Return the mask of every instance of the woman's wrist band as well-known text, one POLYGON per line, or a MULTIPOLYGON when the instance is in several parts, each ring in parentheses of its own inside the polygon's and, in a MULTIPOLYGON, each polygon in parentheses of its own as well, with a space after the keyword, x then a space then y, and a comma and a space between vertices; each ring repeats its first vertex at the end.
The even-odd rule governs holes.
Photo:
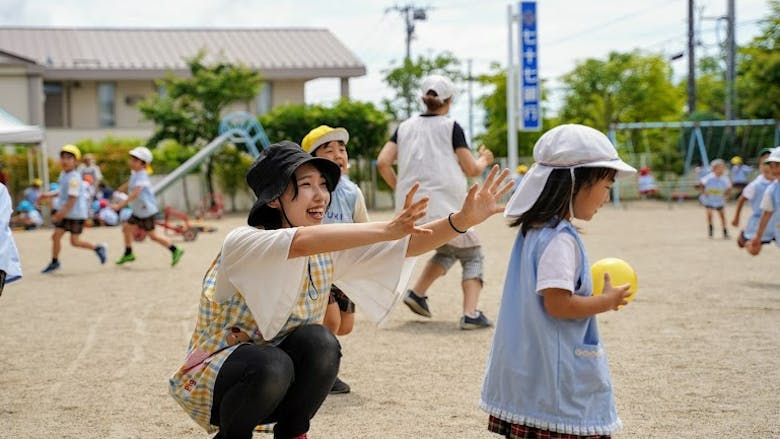
POLYGON ((451 219, 454 214, 454 212, 453 212, 448 215, 448 222, 451 228, 455 231, 460 234, 463 234, 467 232, 467 230, 462 231, 455 227, 451 219))

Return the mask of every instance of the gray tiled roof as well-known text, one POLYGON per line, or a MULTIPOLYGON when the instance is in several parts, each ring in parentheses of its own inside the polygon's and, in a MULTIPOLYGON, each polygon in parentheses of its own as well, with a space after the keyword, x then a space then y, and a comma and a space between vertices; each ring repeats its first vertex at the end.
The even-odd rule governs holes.
POLYGON ((280 78, 351 77, 365 75, 365 65, 327 29, 304 28, 230 29, 203 28, 199 29, 101 28, 0 27, 0 50, 34 60, 45 68, 47 77, 112 77, 130 74, 135 77, 158 77, 161 73, 171 70, 181 73, 188 71, 184 59, 194 56, 200 48, 208 52, 207 62, 219 59, 234 63, 241 63, 260 72, 269 79, 280 78))

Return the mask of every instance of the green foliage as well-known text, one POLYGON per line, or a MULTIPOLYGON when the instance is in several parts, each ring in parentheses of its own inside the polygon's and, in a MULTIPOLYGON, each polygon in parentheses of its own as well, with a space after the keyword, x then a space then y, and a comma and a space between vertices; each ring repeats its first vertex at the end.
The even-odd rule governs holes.
POLYGON ((751 43, 740 50, 741 60, 739 67, 739 79, 737 83, 737 94, 741 109, 741 116, 748 118, 769 118, 780 119, 780 0, 770 0, 771 15, 762 21, 762 34, 755 37, 751 43))
POLYGON ((226 194, 231 198, 231 210, 235 212, 235 198, 240 189, 246 190, 246 186, 244 182, 244 177, 248 169, 253 162, 252 158, 247 152, 239 150, 235 145, 229 144, 222 148, 215 156, 214 172, 221 189, 226 194))
MULTIPOLYGON (((388 138, 388 128, 389 120, 387 114, 379 110, 371 103, 353 101, 341 99, 332 107, 296 104, 277 107, 270 112, 259 117, 260 122, 272 142, 284 140, 290 140, 299 144, 305 135, 312 129, 324 124, 334 127, 345 127, 351 136, 347 146, 348 153, 351 158, 362 157, 371 160, 377 156, 379 151, 388 138)), ((358 173, 363 171, 355 169, 356 175, 352 175, 355 181, 361 181, 366 176, 358 173)))
POLYGON ((219 123, 223 111, 232 103, 250 101, 257 95, 262 84, 261 76, 246 67, 221 61, 207 66, 204 61, 207 54, 201 50, 195 57, 186 60, 192 77, 181 78, 170 73, 164 78, 154 83, 164 90, 163 94, 154 94, 137 105, 144 118, 156 123, 156 130, 147 143, 152 149, 162 139, 172 139, 183 145, 203 146, 217 136, 219 123))
POLYGON ((606 133, 611 123, 628 122, 678 120, 685 97, 671 83, 671 69, 666 60, 657 55, 646 55, 635 51, 630 53, 611 52, 606 60, 588 59, 580 63, 562 78, 566 91, 560 117, 562 123, 579 123, 591 126, 606 133))
MULTIPOLYGON (((479 77, 480 83, 486 86, 492 86, 493 90, 488 94, 479 98, 477 102, 485 108, 485 117, 484 124, 487 130, 475 139, 484 144, 498 157, 507 157, 508 128, 507 121, 506 71, 495 63, 492 67, 493 72, 479 77)), ((518 132, 518 153, 520 157, 532 155, 533 146, 543 132, 555 126, 557 120, 544 118, 541 132, 518 132)), ((542 100, 544 104, 546 97, 543 83, 542 100)))
POLYGON ((382 71, 385 76, 385 81, 395 94, 393 98, 384 100, 385 111, 391 114, 395 120, 402 120, 407 118, 420 109, 420 102, 419 89, 424 78, 431 74, 440 74, 447 77, 455 83, 464 78, 460 68, 460 62, 451 52, 444 52, 430 59, 419 55, 416 60, 406 59, 398 66, 392 66, 382 71))
POLYGON ((171 172, 187 160, 197 153, 197 148, 190 146, 184 146, 172 139, 167 139, 159 142, 156 148, 152 151, 154 159, 153 166, 155 172, 161 174, 166 174, 171 172))

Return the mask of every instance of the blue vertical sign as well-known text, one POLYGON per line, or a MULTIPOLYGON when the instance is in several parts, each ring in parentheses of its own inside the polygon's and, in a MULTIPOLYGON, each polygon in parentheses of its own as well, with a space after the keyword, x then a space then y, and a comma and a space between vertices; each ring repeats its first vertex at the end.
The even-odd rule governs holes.
POLYGON ((520 3, 520 42, 519 46, 520 72, 519 103, 520 107, 519 118, 522 122, 521 131, 540 131, 542 127, 541 90, 538 72, 538 41, 536 7, 536 1, 525 1, 520 3))

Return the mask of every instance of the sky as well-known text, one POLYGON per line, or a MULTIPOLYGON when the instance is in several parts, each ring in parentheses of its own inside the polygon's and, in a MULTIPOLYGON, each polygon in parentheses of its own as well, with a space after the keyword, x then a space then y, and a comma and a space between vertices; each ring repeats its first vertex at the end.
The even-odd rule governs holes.
MULTIPOLYGON (((405 54, 405 25, 403 17, 391 9, 395 6, 413 5, 427 10, 427 20, 415 22, 415 34, 411 48, 412 56, 434 56, 447 50, 463 62, 464 73, 469 59, 473 76, 490 72, 493 62, 506 67, 508 58, 508 2, 504 0, 436 0, 398 3, 375 0, 137 0, 120 2, 107 0, 0 0, 0 26, 155 27, 217 27, 221 28, 298 27, 328 28, 366 65, 368 75, 349 81, 352 99, 377 103, 393 94, 384 84, 382 72, 402 60, 405 54)), ((560 106, 561 89, 557 78, 588 58, 604 59, 611 51, 628 52, 635 49, 668 56, 685 51, 687 43, 687 0, 537 0, 539 72, 552 90, 552 107, 560 106)), ((717 42, 725 40, 725 23, 716 19, 726 14, 727 0, 696 0, 698 39, 697 55, 716 56, 721 52, 717 42)), ((760 32, 758 20, 769 15, 769 0, 736 0, 736 44, 746 44, 760 32)), ((468 86, 462 83, 451 112, 471 137, 481 131, 484 112, 475 103, 470 120, 468 86)), ((320 79, 306 83, 305 102, 329 104, 339 97, 339 79, 320 79)), ((686 57, 672 62, 676 77, 684 75, 687 68, 686 57)), ((474 83, 472 96, 474 100, 490 91, 474 83)))

